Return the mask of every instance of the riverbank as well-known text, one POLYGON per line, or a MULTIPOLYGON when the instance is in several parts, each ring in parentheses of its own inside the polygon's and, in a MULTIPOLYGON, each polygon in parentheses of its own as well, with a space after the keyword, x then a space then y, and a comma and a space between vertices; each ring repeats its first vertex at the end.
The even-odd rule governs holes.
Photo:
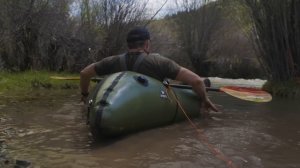
POLYGON ((51 72, 43 71, 26 71, 24 72, 13 73, 7 72, 0 72, 0 92, 10 91, 14 90, 15 91, 26 91, 28 90, 44 88, 49 89, 53 88, 56 89, 63 89, 74 88, 78 87, 79 80, 58 80, 52 79, 49 77, 54 76, 61 76, 76 77, 80 76, 78 74, 62 73, 51 72))
POLYGON ((298 79, 299 80, 295 80, 283 82, 279 82, 269 81, 264 84, 263 89, 264 90, 270 93, 274 96, 276 97, 287 98, 300 98, 300 80, 298 79))
POLYGON ((55 90, 68 89, 78 89, 79 87, 79 80, 62 80, 52 79, 49 77, 54 76, 65 76, 78 77, 78 74, 62 73, 51 72, 41 71, 27 71, 25 72, 14 73, 6 72, 0 72, 0 95, 1 97, 5 97, 7 99, 2 99, 2 101, 4 100, 19 99, 23 99, 27 97, 33 92, 37 90, 44 89, 51 89, 55 90))

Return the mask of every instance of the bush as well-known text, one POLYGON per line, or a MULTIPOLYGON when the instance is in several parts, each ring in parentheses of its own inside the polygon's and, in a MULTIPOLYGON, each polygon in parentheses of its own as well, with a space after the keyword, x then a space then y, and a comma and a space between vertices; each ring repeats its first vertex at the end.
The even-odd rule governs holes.
POLYGON ((272 94, 274 96, 276 96, 286 98, 300 98, 300 82, 296 80, 293 80, 284 82, 273 81, 269 81, 263 86, 263 90, 265 90, 272 94))

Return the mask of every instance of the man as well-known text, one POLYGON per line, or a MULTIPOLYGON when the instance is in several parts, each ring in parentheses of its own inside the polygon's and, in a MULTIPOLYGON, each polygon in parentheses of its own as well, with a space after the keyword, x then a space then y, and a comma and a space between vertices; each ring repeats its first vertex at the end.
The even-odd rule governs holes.
POLYGON ((208 112, 209 110, 218 111, 214 104, 211 102, 207 96, 205 86, 202 80, 198 75, 187 69, 178 65, 178 64, 171 60, 161 56, 157 54, 150 54, 150 34, 146 28, 139 27, 130 31, 127 36, 127 44, 129 49, 127 53, 122 55, 116 56, 111 56, 104 59, 98 62, 89 65, 80 72, 80 85, 82 96, 82 100, 85 101, 88 95, 88 91, 90 80, 93 76, 99 75, 99 76, 113 73, 128 70, 133 71, 147 75, 162 81, 166 78, 174 79, 178 81, 181 81, 192 86, 193 90, 197 93, 201 100, 204 110, 208 112))

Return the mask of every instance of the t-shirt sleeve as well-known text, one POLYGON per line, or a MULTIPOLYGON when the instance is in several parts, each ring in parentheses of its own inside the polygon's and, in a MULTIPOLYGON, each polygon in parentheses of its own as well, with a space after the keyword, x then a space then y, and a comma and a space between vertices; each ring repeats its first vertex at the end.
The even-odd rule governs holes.
POLYGON ((95 70, 97 75, 100 76, 109 74, 114 72, 115 62, 120 60, 119 59, 118 56, 109 56, 111 57, 107 57, 98 62, 95 63, 95 70))
POLYGON ((174 61, 168 58, 161 56, 159 56, 159 62, 158 60, 159 64, 160 72, 163 73, 163 76, 171 79, 175 79, 177 76, 181 67, 181 66, 174 61))

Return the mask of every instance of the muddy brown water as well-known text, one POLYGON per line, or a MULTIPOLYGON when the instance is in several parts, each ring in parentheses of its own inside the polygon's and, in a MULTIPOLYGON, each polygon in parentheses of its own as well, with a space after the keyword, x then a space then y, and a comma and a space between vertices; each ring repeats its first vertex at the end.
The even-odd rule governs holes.
MULTIPOLYGON (((194 168, 198 167, 213 168, 226 168, 226 164, 215 156, 197 137, 195 131, 187 121, 130 135, 121 138, 95 143, 90 134, 82 113, 83 107, 79 102, 79 95, 74 93, 75 91, 70 90, 58 95, 49 91, 39 91, 38 95, 44 96, 9 102, 0 106, 1 126, 0 139, 6 139, 7 149, 10 155, 16 158, 30 161, 34 167, 50 168, 54 167, 69 168, 93 168, 97 167, 110 168, 182 168, 194 168)), ((300 100, 292 100, 275 99, 270 103, 255 103, 243 101, 220 93, 210 93, 211 99, 217 104, 221 105, 222 114, 214 114, 219 120, 209 120, 197 119, 193 120, 208 138, 209 142, 232 160, 237 167, 256 168, 300 168, 300 100)))

